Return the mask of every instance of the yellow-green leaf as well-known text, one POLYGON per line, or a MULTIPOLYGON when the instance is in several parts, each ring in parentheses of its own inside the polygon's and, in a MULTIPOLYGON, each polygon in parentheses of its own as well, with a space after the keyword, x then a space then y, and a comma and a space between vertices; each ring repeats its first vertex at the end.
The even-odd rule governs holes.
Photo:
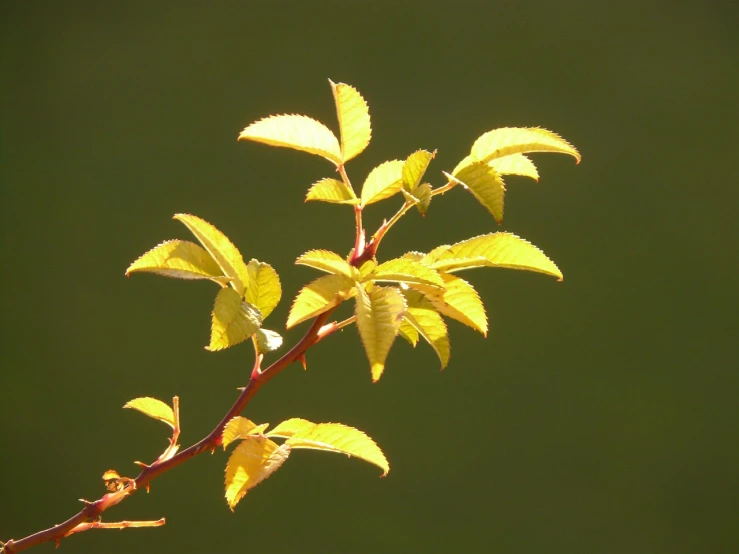
POLYGON ((226 425, 222 433, 222 444, 225 451, 227 446, 236 440, 243 439, 249 436, 257 427, 257 425, 245 417, 239 416, 234 416, 226 425))
POLYGON ((379 379, 384 369, 384 364, 390 349, 398 333, 405 308, 405 300, 400 291, 394 287, 373 287, 367 292, 363 286, 357 286, 356 313, 356 323, 366 352, 370 363, 373 383, 379 379))
POLYGON ((390 197, 399 192, 402 187, 402 170, 405 162, 398 160, 391 160, 383 163, 373 169, 369 174, 364 182, 361 194, 361 205, 365 206, 390 197))
POLYGON ((362 263, 359 269, 359 279, 362 283, 367 279, 368 275, 376 268, 378 264, 373 258, 362 263))
POLYGON ((257 340, 257 350, 261 353, 267 353, 279 349, 283 342, 283 337, 278 333, 271 330, 261 328, 256 331, 255 335, 257 340))
POLYGON ((486 336, 488 328, 488 324, 484 306, 475 289, 466 281, 454 275, 443 273, 441 275, 444 282, 444 290, 424 292, 438 312, 471 327, 486 336))
POLYGON ((235 345, 249 338, 261 326, 262 316, 259 310, 251 304, 242 300, 238 293, 229 288, 223 288, 218 293, 212 314, 212 323, 210 344, 206 349, 213 351, 220 350, 235 345))
POLYGON ((437 152, 429 152, 425 150, 418 150, 410 155, 405 161, 403 166, 402 173, 403 187, 406 191, 411 192, 419 185, 431 161, 437 152))
POLYGON ((245 296, 246 301, 255 306, 260 310, 263 319, 267 317, 274 309, 280 301, 282 291, 279 277, 276 271, 268 264, 252 259, 247 266, 248 274, 248 283, 245 296))
POLYGON ((479 236, 452 245, 437 253, 433 251, 424 259, 424 263, 441 272, 450 272, 471 267, 500 267, 538 272, 553 276, 562 281, 563 276, 558 267, 539 249, 527 241, 511 233, 499 232, 479 236))
POLYGON ((405 295, 407 303, 406 319, 432 347, 441 361, 442 370, 447 366, 450 356, 450 346, 447 328, 441 316, 432 305, 430 301, 417 291, 406 291, 405 295))
POLYGON ((353 280, 341 275, 327 275, 318 278, 301 289, 294 301, 289 314, 286 326, 289 329, 298 324, 314 317, 337 305, 342 301, 351 296, 351 290, 355 284, 353 280))
POLYGON ((356 196, 353 190, 342 181, 331 178, 324 178, 312 185, 306 196, 306 201, 321 201, 340 204, 358 204, 359 200, 356 196))
POLYGON ((292 418, 282 422, 266 435, 269 437, 289 438, 299 432, 303 432, 311 429, 317 424, 301 418, 292 418))
POLYGON ((174 219, 181 221, 195 236, 216 262, 221 269, 224 275, 231 279, 230 284, 239 294, 243 296, 248 283, 248 271, 240 252, 223 233, 214 226, 201 218, 188 214, 175 214, 174 219))
POLYGON ((177 240, 171 240, 158 245, 141 256, 129 266, 126 272, 126 276, 136 272, 146 272, 158 274, 168 277, 184 279, 209 279, 224 285, 230 281, 229 277, 224 276, 218 265, 206 250, 200 246, 189 241, 177 240))
POLYGON ((489 210, 499 224, 503 218, 505 186, 501 177, 494 169, 487 164, 482 162, 471 162, 463 167, 454 176, 445 174, 449 179, 457 182, 467 188, 483 206, 489 210))
POLYGON ((385 262, 376 267, 376 269, 366 277, 366 280, 379 281, 393 281, 397 282, 425 284, 441 288, 444 286, 444 282, 438 272, 424 265, 417 261, 405 258, 397 258, 385 262))
POLYGON ((284 443, 295 448, 306 448, 341 453, 359 458, 380 467, 383 471, 383 476, 389 472, 389 463, 379 446, 368 436, 363 432, 351 427, 335 423, 320 423, 303 431, 297 432, 284 443))
POLYGON ((399 329, 399 335, 409 342, 414 348, 418 342, 419 336, 418 331, 411 325, 405 317, 404 317, 399 329))
POLYGON ((342 162, 345 163, 359 154, 367 147, 371 138, 371 125, 368 107, 366 102, 359 92, 351 86, 343 83, 336 84, 330 81, 335 101, 340 130, 342 162))
POLYGON ((539 175, 536 167, 530 159, 522 154, 518 153, 498 158, 494 158, 487 163, 501 175, 513 175, 529 177, 538 181, 539 175))
POLYGON ((405 259, 409 259, 415 261, 421 261, 426 255, 423 253, 416 251, 410 251, 400 256, 400 258, 405 259))
POLYGON ((127 402, 123 407, 137 410, 151 418, 156 419, 165 423, 174 429, 175 427, 175 418, 174 413, 171 407, 165 403, 157 399, 150 397, 140 397, 127 402))
POLYGON ((243 441, 236 447, 229 458, 226 468, 225 477, 225 496, 229 507, 232 511, 237 503, 241 500, 248 490, 254 487, 268 477, 281 466, 290 454, 291 446, 286 444, 280 446, 266 438, 260 437, 243 441))
POLYGON ((295 262, 298 265, 305 265, 323 271, 334 274, 339 274, 351 279, 358 278, 358 270, 352 266, 338 254, 327 250, 311 250, 301 255, 295 262))
POLYGON ((567 154, 572 156, 579 162, 581 158, 580 154, 571 144, 555 133, 542 128, 510 128, 506 127, 489 131, 478 138, 473 145, 471 155, 479 161, 484 162, 517 153, 544 152, 554 152, 567 154))
POLYGON ((290 114, 270 116, 249 125, 239 134, 239 140, 249 140, 273 146, 291 148, 320 156, 325 158, 337 165, 341 164, 341 150, 338 140, 331 130, 321 123, 307 116, 290 114))

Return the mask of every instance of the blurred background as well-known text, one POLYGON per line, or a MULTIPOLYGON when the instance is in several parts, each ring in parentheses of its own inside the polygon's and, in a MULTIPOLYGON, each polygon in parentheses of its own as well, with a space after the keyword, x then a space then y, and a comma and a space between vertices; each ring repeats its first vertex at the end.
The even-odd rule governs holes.
MULTIPOLYGON (((223 498, 224 453, 199 457, 154 481, 151 493, 137 495, 104 516, 107 520, 168 518, 164 528, 80 534, 62 542, 65 552, 287 552, 726 553, 739 551, 739 451, 737 409, 737 109, 739 42, 737 7, 728 1, 491 2, 3 2, 0 11, 2 142, 0 221, 3 267, 0 348, 0 539, 18 538, 62 521, 104 492, 100 475, 109 468, 134 476, 133 460, 153 461, 166 444, 167 428, 121 406, 134 396, 181 397, 184 445, 197 441, 214 427, 247 380, 253 357, 248 345, 217 353, 205 352, 215 284, 123 275, 131 261, 164 239, 191 237, 171 215, 187 211, 215 223, 250 258, 270 262, 283 278, 283 301, 264 326, 281 331, 295 292, 318 273, 292 264, 303 251, 323 247, 346 254, 353 242, 351 209, 302 201, 310 184, 333 173, 328 161, 302 153, 235 141, 243 126, 269 114, 302 112, 337 128, 328 79, 355 85, 370 103, 374 142, 348 169, 357 186, 373 166, 421 148, 440 150, 427 175, 436 187, 482 132, 501 126, 544 126, 572 141, 584 155, 579 167, 567 156, 536 154, 540 183, 509 177, 504 229, 532 241, 558 263, 566 280, 507 270, 467 272, 487 305, 491 330, 487 338, 451 322, 452 359, 443 373, 430 347, 395 343, 383 379, 373 386, 355 328, 350 328, 310 351, 308 372, 293 365, 259 394, 244 415, 272 425, 291 416, 347 423, 372 435, 391 459, 390 476, 356 459, 302 450, 230 513, 223 498)), ((402 221, 383 245, 384 258, 497 230, 493 217, 460 189, 434 201, 425 220, 414 213, 402 221)), ((367 208, 370 231, 401 202, 396 198, 367 208)), ((302 335, 305 325, 286 334, 290 344, 302 335)))

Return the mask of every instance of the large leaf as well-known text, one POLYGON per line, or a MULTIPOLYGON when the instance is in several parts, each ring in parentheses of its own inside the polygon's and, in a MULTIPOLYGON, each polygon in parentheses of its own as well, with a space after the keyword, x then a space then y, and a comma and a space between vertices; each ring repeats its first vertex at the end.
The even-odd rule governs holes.
POLYGON ((424 258, 423 263, 441 272, 447 272, 474 267, 500 267, 538 272, 553 276, 562 281, 563 276, 558 267, 539 249, 527 241, 511 233, 499 232, 478 236, 431 252, 424 258))
POLYGON ((579 162, 581 158, 580 154, 572 145, 555 133, 542 128, 510 128, 506 127, 489 131, 478 138, 473 145, 471 155, 479 161, 484 162, 518 153, 543 152, 556 152, 571 155, 579 162))
POLYGON ((330 81, 335 101, 340 130, 341 142, 342 163, 345 163, 359 154, 367 147, 371 138, 371 123, 367 103, 357 90, 351 86, 343 83, 336 84, 330 81))
POLYGON ((282 291, 279 277, 276 271, 269 264, 253 259, 247 265, 249 278, 245 297, 246 301, 255 306, 260 310, 263 319, 267 317, 274 309, 280 301, 282 291))
POLYGON ((306 201, 321 201, 340 204, 358 204, 359 200, 356 196, 352 188, 347 185, 343 181, 331 178, 324 178, 312 185, 306 196, 306 201))
POLYGON ((435 152, 429 152, 425 150, 419 150, 409 155, 405 161, 403 167, 402 172, 403 188, 408 192, 413 192, 416 187, 419 186, 428 166, 435 155, 435 152))
POLYGON ((296 433, 306 431, 313 428, 317 424, 301 418, 291 418, 284 421, 279 424, 265 436, 274 437, 289 438, 296 434, 296 433))
POLYGON ((539 175, 536 167, 530 159, 522 154, 518 153, 498 158, 494 158, 487 163, 501 175, 513 175, 529 177, 538 181, 539 175))
POLYGON ((212 322, 210 343, 207 349, 213 351, 221 350, 239 343, 245 340, 255 333, 260 328, 262 321, 262 316, 259 310, 251 304, 242 300, 238 293, 229 288, 223 288, 218 293, 212 314, 212 322))
POLYGON ((198 245, 188 241, 178 240, 171 240, 158 245, 141 256, 130 265, 126 271, 126 276, 136 272, 148 272, 170 277, 185 279, 209 279, 224 284, 229 282, 230 278, 225 276, 215 261, 208 252, 198 245))
POLYGON ((377 266, 375 270, 366 277, 367 280, 378 281, 388 281, 401 282, 409 284, 422 284, 434 286, 440 288, 444 286, 444 282, 438 272, 424 265, 417 261, 405 258, 397 258, 385 262, 377 266))
POLYGON ((466 281, 458 276, 441 273, 445 288, 441 290, 429 290, 424 292, 436 310, 444 315, 471 327, 486 336, 488 328, 488 324, 484 306, 475 289, 466 281))
POLYGON ((390 349, 398 333, 406 307, 404 297, 396 287, 371 287, 369 291, 365 290, 363 286, 357 286, 356 312, 356 323, 366 352, 370 363, 373 383, 379 379, 384 369, 384 365, 390 349))
POLYGON ((339 274, 351 279, 358 278, 359 274, 358 270, 339 255, 333 252, 326 250, 311 250, 298 257, 295 263, 298 265, 305 265, 323 271, 334 274, 339 274))
POLYGON ((447 328, 441 316, 427 298, 417 291, 406 291, 405 295, 407 303, 406 319, 431 346, 441 361, 442 370, 447 366, 450 356, 450 345, 447 328))
POLYGON ((318 278, 301 289, 294 301, 288 317, 286 327, 289 329, 298 324, 314 317, 337 305, 352 294, 351 290, 356 282, 341 275, 327 275, 318 278))
POLYGON ((191 231, 220 267, 224 275, 231 279, 230 284, 240 295, 244 295, 248 281, 248 271, 240 252, 223 233, 210 223, 196 216, 188 214, 175 214, 174 219, 181 221, 191 231))
POLYGON ((165 423, 174 429, 175 427, 175 418, 174 413, 171 407, 165 403, 157 399, 149 397, 140 397, 127 402, 123 407, 137 410, 151 418, 156 419, 165 423))
POLYGON ((447 175, 447 177, 458 182, 467 188, 483 206, 489 210, 499 224, 503 218, 505 186, 499 174, 491 167, 487 164, 482 162, 472 162, 462 167, 454 176, 447 175))
POLYGON ((371 438, 361 431, 351 427, 335 423, 321 423, 295 433, 284 443, 294 448, 307 448, 340 453, 356 457, 378 466, 383 470, 383 476, 389 472, 389 464, 383 452, 371 438))
POLYGON ((279 446, 271 440, 261 437, 254 437, 243 441, 236 447, 229 458, 226 468, 225 477, 225 496, 229 507, 232 511, 237 503, 242 499, 246 492, 267 478, 283 464, 290 454, 291 446, 286 444, 279 446))
POLYGON ((309 117, 302 115, 278 115, 267 117, 248 126, 239 134, 239 140, 249 140, 273 146, 290 148, 321 156, 337 165, 341 164, 341 150, 338 140, 331 130, 321 123, 309 117))
POLYGON ((361 196, 361 205, 363 206, 374 203, 392 196, 400 191, 402 187, 402 173, 404 162, 399 160, 391 160, 383 163, 373 169, 368 175, 363 185, 361 196))

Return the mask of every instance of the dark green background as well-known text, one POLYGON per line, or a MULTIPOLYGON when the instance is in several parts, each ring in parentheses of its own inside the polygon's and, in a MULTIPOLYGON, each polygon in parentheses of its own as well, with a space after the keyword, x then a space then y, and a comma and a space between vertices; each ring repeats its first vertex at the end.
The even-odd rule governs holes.
MULTIPOLYGON (((247 410, 249 418, 274 424, 290 416, 343 422, 365 430, 382 445, 393 466, 387 479, 363 462, 315 452, 297 452, 280 472, 251 492, 231 515, 221 495, 225 455, 203 456, 155 481, 150 495, 140 494, 106 515, 107 520, 168 518, 164 529, 85 533, 63 542, 64 552, 293 552, 726 553, 739 551, 739 456, 737 414, 737 97, 739 46, 736 9, 728 1, 566 2, 4 2, 0 11, 2 55, 2 327, 0 357, 0 539, 17 538, 63 520, 103 492, 100 476, 109 467, 132 476, 134 460, 151 461, 165 445, 166 428, 119 407, 134 396, 181 397, 185 445, 210 432, 246 381, 252 355, 246 345, 221 353, 205 353, 214 285, 123 274, 130 261, 164 239, 190 237, 171 214, 188 211, 211 221, 231 237, 245 255, 272 263, 283 278, 284 298, 267 325, 281 330, 291 298, 316 272, 291 263, 311 247, 347 252, 353 239, 351 212, 343 207, 302 203, 307 187, 333 167, 318 157, 234 140, 244 125, 272 113, 304 113, 336 126, 327 78, 353 84, 367 97, 373 118, 373 144, 348 168, 356 183, 378 162, 407 155, 417 148, 440 149, 429 174, 437 186, 481 132, 504 125, 541 126, 557 131, 580 148, 584 160, 578 167, 566 156, 536 154, 540 183, 510 177, 504 228, 542 247, 564 270, 565 282, 521 272, 481 270, 468 274, 486 302, 492 323, 488 339, 453 322, 451 365, 443 374, 430 348, 396 344, 383 379, 374 386, 354 328, 310 351, 308 373, 295 366, 270 383, 247 410)), ((494 220, 468 195, 456 190, 433 205, 425 221, 413 213, 388 237, 383 258, 496 230, 494 220)), ((396 208, 397 200, 368 208, 370 229, 396 208)), ((304 327, 286 335, 296 341, 304 327)))

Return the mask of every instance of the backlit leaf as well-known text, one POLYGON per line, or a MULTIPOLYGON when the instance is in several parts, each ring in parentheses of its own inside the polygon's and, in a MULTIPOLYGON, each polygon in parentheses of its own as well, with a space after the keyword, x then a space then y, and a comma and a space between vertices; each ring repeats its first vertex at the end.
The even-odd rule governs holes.
POLYGON ((410 155, 405 161, 402 170, 403 187, 406 191, 411 192, 419 185, 431 161, 435 157, 435 152, 429 152, 425 150, 418 150, 410 155))
POLYGON ((447 366, 450 356, 450 346, 446 324, 428 299, 419 292, 415 291, 405 291, 407 303, 406 319, 432 347, 441 361, 442 370, 447 366))
POLYGON ((249 140, 273 146, 290 148, 321 156, 337 165, 341 164, 341 150, 338 140, 331 130, 321 123, 307 116, 293 114, 270 116, 249 125, 239 135, 239 140, 249 140))
POLYGON ((364 182, 361 194, 361 205, 364 206, 390 197, 399 192, 402 187, 402 170, 405 162, 398 160, 391 160, 383 163, 373 169, 369 174, 364 182))
POLYGON ((256 332, 262 324, 262 316, 259 310, 251 304, 242 300, 238 293, 229 288, 223 288, 218 293, 212 314, 212 323, 210 344, 206 349, 213 351, 220 350, 242 342, 256 332))
POLYGON ((289 438, 299 432, 303 432, 312 429, 316 424, 307 420, 299 418, 292 418, 282 422, 266 435, 269 437, 274 437, 289 438))
POLYGON ((339 275, 327 275, 318 278, 301 289, 294 301, 289 314, 286 326, 289 329, 298 324, 314 317, 337 305, 345 299, 351 296, 351 290, 355 283, 352 279, 339 275))
POLYGON ((367 147, 371 138, 371 123, 367 103, 357 90, 351 86, 343 83, 336 84, 330 81, 335 101, 340 130, 342 162, 345 163, 359 154, 367 147))
POLYGON ((323 271, 334 274, 338 274, 352 279, 358 276, 358 271, 339 255, 333 252, 326 250, 311 250, 298 257, 295 263, 298 265, 305 265, 323 271))
POLYGON ((131 264, 126 271, 126 275, 137 272, 146 272, 159 274, 164 276, 185 279, 210 279, 225 285, 231 279, 225 276, 215 261, 207 251, 200 246, 189 241, 177 240, 169 240, 155 247, 144 254, 131 264))
POLYGON ((399 329, 399 335, 409 342, 414 348, 418 342, 419 336, 418 331, 411 325, 405 317, 404 317, 399 329))
POLYGON ((175 418, 174 413, 171 407, 165 403, 157 399, 149 397, 140 397, 127 402, 123 407, 137 410, 151 418, 156 419, 165 423, 174 429, 175 427, 175 418))
POLYGON ((271 330, 261 328, 256 331, 255 335, 257 340, 257 348, 259 353, 267 353, 279 349, 283 343, 283 337, 278 333, 271 330))
POLYGON ((544 152, 556 152, 571 155, 579 162, 581 158, 580 154, 572 145, 555 133, 541 128, 511 128, 507 127, 489 131, 478 138, 473 145, 471 155, 479 161, 484 162, 517 153, 544 152))
POLYGON ((248 281, 248 273, 247 268, 239 251, 224 234, 211 224, 200 218, 189 214, 176 214, 173 218, 180 221, 191 231, 220 267, 224 275, 231 279, 230 284, 243 297, 248 281))
POLYGON ((468 188, 479 202, 490 211, 498 223, 501 223, 503 217, 505 186, 499 174, 491 167, 487 164, 482 162, 472 162, 463 167, 453 176, 446 174, 449 179, 454 180, 468 188))
POLYGON ((225 451, 227 446, 236 440, 248 437, 252 431, 256 429, 257 425, 245 417, 237 416, 229 420, 222 433, 222 444, 225 451))
POLYGON ((466 281, 454 275, 442 273, 441 276, 444 281, 445 289, 426 293, 427 297, 437 311, 475 329, 484 335, 487 335, 488 324, 484 306, 474 288, 466 281))
POLYGON ((494 158, 487 163, 501 175, 513 175, 529 177, 538 181, 539 175, 536 167, 530 159, 522 154, 518 153, 498 158, 494 158))
POLYGON ((247 264, 248 276, 248 282, 245 297, 246 301, 255 306, 260 310, 263 319, 267 317, 274 309, 280 301, 282 291, 279 277, 276 271, 269 264, 253 259, 247 264))
POLYGON ((380 467, 383 471, 383 476, 389 472, 389 464, 383 452, 371 438, 361 431, 351 427, 335 423, 319 423, 310 428, 296 433, 284 443, 295 448, 306 448, 341 453, 359 458, 380 467))
POLYGON ((232 512, 237 503, 242 499, 246 492, 267 478, 283 464, 290 454, 291 446, 286 444, 279 446, 271 440, 262 437, 242 441, 234 450, 229 458, 226 468, 225 477, 225 497, 232 512))
POLYGON ((405 309, 405 301, 403 296, 396 287, 373 287, 367 292, 363 286, 357 286, 356 312, 356 323, 366 352, 370 363, 373 383, 379 379, 384 369, 384 364, 399 329, 405 309))
POLYGON ((377 266, 375 270, 368 275, 367 279, 374 281, 391 281, 409 283, 417 283, 440 287, 444 287, 444 282, 438 272, 414 260, 403 258, 397 258, 385 262, 377 266))
POLYGON ((358 204, 359 200, 356 196, 353 190, 342 181, 331 178, 324 178, 312 185, 307 194, 306 201, 322 201, 331 203, 346 204, 358 204))

